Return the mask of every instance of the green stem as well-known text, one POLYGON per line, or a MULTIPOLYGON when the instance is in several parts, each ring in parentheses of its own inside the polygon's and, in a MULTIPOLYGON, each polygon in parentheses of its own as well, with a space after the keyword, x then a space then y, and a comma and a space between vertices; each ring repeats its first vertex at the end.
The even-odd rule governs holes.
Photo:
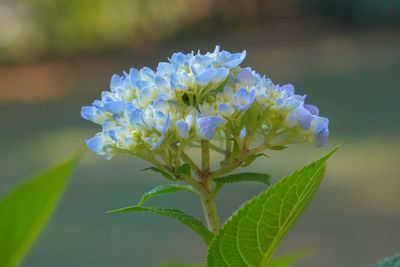
POLYGON ((226 143, 225 156, 225 164, 227 163, 231 155, 231 148, 232 146, 230 138, 231 138, 229 132, 227 131, 225 131, 225 139, 226 143))
POLYGON ((214 195, 212 191, 202 185, 200 189, 200 197, 204 215, 205 217, 206 223, 209 230, 216 234, 219 232, 220 228, 220 221, 217 210, 214 195))
POLYGON ((200 190, 199 190, 201 202, 206 222, 207 226, 209 230, 216 234, 219 232, 220 226, 220 220, 217 211, 214 194, 213 193, 211 184, 212 182, 212 178, 210 168, 210 150, 209 141, 205 140, 201 140, 202 152, 202 168, 200 180, 200 190))
POLYGON ((210 170, 210 157, 209 153, 210 147, 209 141, 205 140, 201 140, 202 152, 202 167, 203 177, 208 176, 207 174, 210 170))
MULTIPOLYGON (((224 149, 223 149, 218 146, 211 143, 209 143, 209 145, 210 149, 214 151, 223 155, 225 155, 225 153, 226 153, 224 149)), ((188 146, 195 148, 201 148, 201 144, 197 145, 198 144, 191 144, 188 146)))
POLYGON ((243 149, 243 151, 237 157, 233 158, 225 165, 219 169, 213 172, 212 172, 211 176, 214 177, 219 177, 228 173, 232 171, 241 166, 241 165, 247 157, 249 155, 249 151, 245 149, 243 149))
POLYGON ((221 153, 219 154, 225 155, 225 153, 226 153, 224 149, 223 149, 218 146, 211 143, 209 143, 209 145, 210 149, 215 151, 216 152, 221 153))

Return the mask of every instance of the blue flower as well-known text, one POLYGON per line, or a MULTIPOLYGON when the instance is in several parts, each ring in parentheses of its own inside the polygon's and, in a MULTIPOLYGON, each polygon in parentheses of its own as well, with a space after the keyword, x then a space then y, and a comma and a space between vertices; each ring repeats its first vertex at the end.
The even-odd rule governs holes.
POLYGON ((291 84, 286 84, 282 86, 281 85, 280 89, 286 92, 287 95, 290 96, 294 95, 295 89, 293 85, 291 84))
POLYGON ((309 110, 302 106, 299 106, 289 113, 287 117, 287 121, 290 126, 298 125, 302 128, 304 129, 308 129, 310 127, 312 119, 312 115, 309 110))
POLYGON ((246 84, 248 85, 253 83, 256 78, 253 73, 251 69, 252 68, 247 67, 242 69, 241 70, 237 76, 238 81, 242 84, 246 84))
POLYGON ((132 126, 143 125, 145 125, 145 123, 143 119, 142 110, 137 108, 132 110, 131 111, 130 115, 130 119, 129 121, 132 126))
POLYGON ((220 83, 224 81, 228 75, 229 74, 229 70, 226 68, 219 68, 217 69, 209 69, 200 74, 201 75, 196 76, 195 80, 198 84, 203 86, 209 84, 210 82, 217 83, 215 84, 220 83))
POLYGON ((170 121, 170 115, 167 115, 160 111, 157 111, 155 115, 156 123, 156 124, 154 127, 155 130, 163 134, 165 134, 169 127, 170 121))
POLYGON ((325 128, 319 132, 315 134, 315 144, 318 148, 319 147, 326 145, 329 135, 329 129, 327 128, 325 128))
POLYGON ((319 111, 318 107, 314 106, 315 105, 305 104, 304 107, 313 115, 319 116, 317 115, 319 115, 319 111))
POLYGON ((198 137, 202 139, 209 140, 213 139, 215 132, 216 129, 220 126, 225 124, 226 120, 222 118, 214 116, 204 116, 206 117, 201 117, 197 118, 196 123, 196 129, 198 137))
POLYGON ((283 133, 289 133, 293 139, 313 143, 318 146, 324 145, 329 135, 328 119, 319 116, 319 108, 305 103, 305 96, 297 95, 293 84, 276 85, 268 78, 247 67, 243 69, 240 65, 246 57, 246 51, 235 53, 221 50, 218 45, 213 52, 204 53, 194 52, 186 54, 179 52, 172 55, 167 62, 160 62, 155 70, 145 67, 140 69, 132 68, 127 72, 113 75, 110 82, 110 90, 102 92, 100 100, 95 100, 91 106, 81 107, 81 117, 102 126, 102 131, 87 141, 87 146, 96 153, 108 158, 120 153, 125 153, 143 156, 148 154, 152 156, 174 143, 190 146, 192 142, 197 142, 201 139, 212 140, 219 129, 223 129, 227 137, 221 134, 221 139, 238 135, 242 139, 253 140, 258 135, 268 135, 270 129, 278 129, 283 133), (251 118, 243 117, 244 112, 252 108, 251 118), (247 126, 257 130, 249 132, 247 126))
POLYGON ((189 127, 188 123, 182 120, 178 120, 176 123, 177 131, 178 136, 181 138, 188 139, 189 137, 189 127))
POLYGON ((166 133, 170 125, 170 116, 168 115, 165 120, 163 127, 160 129, 161 137, 156 143, 152 145, 152 148, 155 149, 160 147, 164 140, 166 136, 166 133))
POLYGON ((157 74, 160 75, 169 75, 175 72, 176 70, 173 64, 165 62, 162 62, 158 64, 157 69, 157 74))
POLYGON ((102 156, 106 159, 110 159, 114 156, 115 152, 115 151, 112 139, 101 133, 97 133, 94 137, 86 140, 86 144, 89 148, 90 149, 97 154, 102 156))
POLYGON ((249 93, 246 89, 242 88, 243 89, 239 89, 234 95, 234 99, 233 106, 239 110, 240 111, 246 111, 253 103, 256 97, 256 92, 257 91, 253 90, 249 93))
POLYGON ((123 76, 120 76, 116 74, 114 74, 111 79, 110 83, 110 87, 111 91, 115 91, 120 87, 122 86, 124 78, 123 76))
POLYGON ((235 111, 234 108, 229 105, 225 103, 220 103, 218 106, 218 114, 223 116, 225 117, 229 117, 233 115, 235 111))
POLYGON ((109 112, 111 113, 118 114, 122 112, 125 108, 126 101, 109 101, 104 103, 104 109, 109 112))
POLYGON ((144 108, 148 106, 154 100, 155 96, 155 91, 151 88, 145 88, 140 91, 139 96, 137 100, 138 101, 138 105, 142 108, 144 108))
POLYGON ((93 122, 97 124, 102 124, 109 116, 106 115, 104 111, 102 111, 96 107, 94 106, 83 106, 81 109, 81 116, 85 119, 93 122))
POLYGON ((327 118, 321 117, 315 117, 313 122, 314 126, 313 132, 314 136, 314 144, 319 147, 324 146, 327 142, 327 141, 329 134, 329 128, 328 130, 329 121, 327 118))
POLYGON ((217 46, 214 52, 216 54, 220 64, 225 67, 231 69, 236 67, 241 64, 244 59, 246 56, 246 51, 244 50, 243 52, 239 53, 232 53, 225 51, 223 51, 219 52, 220 47, 218 46, 217 46))

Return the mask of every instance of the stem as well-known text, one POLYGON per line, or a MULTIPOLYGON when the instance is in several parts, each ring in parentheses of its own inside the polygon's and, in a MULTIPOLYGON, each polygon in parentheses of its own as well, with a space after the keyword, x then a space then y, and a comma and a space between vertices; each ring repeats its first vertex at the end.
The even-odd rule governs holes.
POLYGON ((234 170, 239 167, 240 167, 243 162, 245 158, 244 156, 243 158, 237 159, 233 162, 228 164, 213 172, 212 175, 214 177, 219 177, 224 175, 234 170))
POLYGON ((209 141, 205 140, 201 140, 202 152, 202 168, 200 180, 200 190, 199 190, 201 202, 206 222, 207 226, 209 230, 216 234, 219 232, 220 226, 220 220, 218 215, 216 206, 215 202, 215 198, 211 186, 212 178, 210 170, 210 150, 209 141))
POLYGON ((293 139, 289 138, 285 140, 277 143, 271 144, 267 142, 266 142, 262 144, 258 147, 255 148, 251 150, 249 154, 255 154, 260 152, 270 147, 277 146, 281 146, 289 144, 293 141, 291 140, 293 139))
POLYGON ((176 146, 178 145, 174 143, 170 145, 172 146, 171 147, 176 151, 175 160, 175 168, 177 168, 181 165, 180 164, 181 155, 183 151, 184 145, 181 140, 180 144, 179 142, 179 147, 176 146))
POLYGON ((209 141, 201 139, 202 153, 202 168, 203 176, 206 177, 208 172, 210 171, 210 158, 209 154, 210 146, 209 141))
POLYGON ((225 131, 225 139, 226 143, 225 158, 225 163, 227 163, 229 158, 230 158, 231 152, 231 148, 232 144, 231 146, 230 133, 229 135, 228 131, 225 131))
POLYGON ((218 215, 214 196, 211 190, 208 189, 203 186, 201 186, 200 195, 201 202, 207 226, 209 230, 216 234, 219 232, 220 226, 220 220, 218 215))
POLYGON ((163 170, 165 170, 169 171, 168 165, 165 165, 157 160, 155 156, 156 155, 140 155, 141 158, 151 163, 157 167, 163 170))
POLYGON ((264 143, 259 146, 255 148, 250 151, 250 154, 255 154, 265 150, 266 149, 271 146, 269 143, 264 143))
POLYGON ((211 143, 209 143, 209 145, 210 149, 215 151, 216 152, 221 153, 219 154, 225 155, 225 153, 226 153, 224 149, 223 149, 218 146, 211 143))
MULTIPOLYGON (((209 146, 211 150, 215 150, 214 151, 223 155, 225 155, 225 153, 226 153, 224 149, 223 149, 218 146, 211 143, 209 143, 209 146)), ((200 148, 202 147, 201 144, 197 145, 198 144, 190 144, 190 147, 196 148, 200 148)))

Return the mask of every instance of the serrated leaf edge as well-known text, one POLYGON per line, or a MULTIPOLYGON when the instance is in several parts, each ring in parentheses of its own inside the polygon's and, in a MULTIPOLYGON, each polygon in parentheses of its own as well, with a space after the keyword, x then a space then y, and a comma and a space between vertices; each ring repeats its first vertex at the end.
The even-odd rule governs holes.
MULTIPOLYGON (((214 237, 209 245, 209 249, 208 252, 212 248, 218 237, 219 236, 225 233, 226 229, 223 227, 226 225, 236 219, 237 219, 241 212, 245 212, 244 211, 248 205, 249 206, 253 201, 255 201, 268 191, 271 190, 283 182, 284 179, 280 179, 273 187, 270 187, 266 190, 255 196, 241 205, 239 207, 228 219, 224 224, 221 229, 219 233, 219 234, 214 237)), ((325 155, 322 157, 318 159, 307 164, 301 168, 297 170, 296 170, 284 177, 288 177, 293 175, 298 172, 299 172, 315 163, 320 161, 323 160, 324 162, 318 170, 318 171, 322 168, 326 168, 326 160, 330 158, 340 147, 341 146, 337 146, 325 155)), ((264 259, 263 258, 259 267, 263 267, 264 259)), ((207 255, 207 266, 209 266, 209 258, 207 255)), ((223 254, 220 252, 221 255, 225 262, 226 262, 223 254)), ((220 247, 218 247, 219 252, 220 251, 220 247)), ((284 232, 283 236, 286 234, 284 232)))

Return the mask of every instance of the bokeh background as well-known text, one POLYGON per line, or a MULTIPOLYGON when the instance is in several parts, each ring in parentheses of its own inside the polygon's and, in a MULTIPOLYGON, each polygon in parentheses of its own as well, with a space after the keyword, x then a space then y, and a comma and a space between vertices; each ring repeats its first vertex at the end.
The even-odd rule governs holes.
MULTIPOLYGON (((83 141, 99 129, 79 117, 80 106, 89 104, 108 87, 111 75, 133 67, 153 66, 177 51, 212 51, 217 44, 230 51, 247 50, 248 56, 244 63, 267 75, 277 83, 294 82, 298 92, 307 93, 309 102, 318 104, 323 114, 331 119, 331 145, 344 145, 330 162, 327 176, 313 203, 289 234, 278 253, 283 253, 307 247, 313 252, 299 267, 358 267, 367 266, 400 250, 400 107, 400 0, 286 0, 280 1, 244 0, 238 1, 214 0, 0 0, 0 196, 25 177, 62 159, 83 146, 83 141)), ((140 172, 147 164, 137 159, 118 157, 111 161, 106 161, 88 152, 80 164, 56 213, 22 265, 26 267, 69 266, 155 266, 167 261, 201 262, 207 252, 201 240, 179 223, 165 218, 141 214, 108 215, 103 212, 135 203, 143 192, 164 181, 155 174, 140 172)), ((327 151, 306 145, 296 145, 287 150, 271 154, 271 159, 259 159, 251 170, 271 173, 275 180, 327 151)), ((241 203, 262 190, 259 184, 241 184, 224 187, 218 202, 223 218, 227 218, 241 203)), ((181 208, 200 217, 200 204, 191 196, 183 194, 154 200, 154 204, 181 208)))

